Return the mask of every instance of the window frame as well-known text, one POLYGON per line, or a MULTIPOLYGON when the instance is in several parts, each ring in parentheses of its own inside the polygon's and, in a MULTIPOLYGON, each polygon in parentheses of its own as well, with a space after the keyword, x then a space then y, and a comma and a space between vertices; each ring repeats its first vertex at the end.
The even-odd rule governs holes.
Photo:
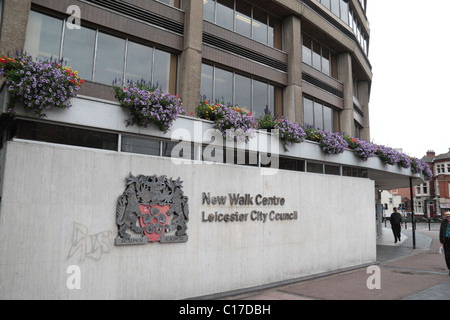
POLYGON ((251 102, 251 106, 238 105, 245 109, 246 109, 254 115, 254 113, 260 111, 257 105, 255 108, 255 84, 262 84, 267 86, 267 93, 265 98, 268 103, 270 114, 275 115, 280 108, 277 97, 278 94, 282 94, 282 89, 272 84, 268 81, 264 81, 243 75, 239 73, 220 68, 216 66, 205 63, 202 63, 201 86, 201 90, 206 89, 211 91, 211 96, 207 96, 205 92, 201 92, 202 97, 211 102, 215 101, 222 102, 221 97, 217 97, 216 90, 216 79, 217 69, 222 70, 231 74, 232 78, 231 91, 232 101, 223 101, 226 105, 228 103, 234 106, 237 106, 236 101, 236 77, 246 78, 250 80, 250 91, 249 97, 251 102), (204 74, 208 77, 208 83, 204 83, 204 74), (204 71, 208 71, 207 75, 204 71), (212 67, 212 73, 210 72, 212 67), (212 79, 209 79, 211 75, 212 79))
MULTIPOLYGON (((177 89, 178 67, 178 56, 171 52, 162 50, 155 46, 149 46, 134 40, 127 36, 119 37, 113 34, 106 32, 99 28, 87 27, 82 25, 82 27, 91 30, 95 33, 94 48, 92 59, 92 66, 90 76, 79 75, 86 80, 101 84, 112 85, 115 79, 111 79, 111 83, 99 82, 96 79, 96 74, 98 66, 97 63, 99 48, 98 49, 99 41, 99 35, 101 34, 121 40, 125 42, 125 47, 123 55, 123 61, 119 62, 123 65, 123 69, 121 72, 122 77, 116 81, 123 84, 127 82, 126 76, 127 74, 127 69, 128 49, 129 43, 140 45, 152 49, 152 53, 151 62, 152 66, 151 75, 151 82, 156 84, 155 82, 160 83, 159 79, 154 78, 156 68, 155 67, 155 60, 158 53, 159 52, 170 55, 169 62, 169 70, 167 70, 168 78, 163 81, 167 83, 167 86, 161 90, 175 94, 177 89)), ((40 12, 41 11, 30 10, 29 14, 37 14, 45 17, 49 17, 57 20, 61 22, 61 31, 58 32, 59 40, 59 56, 57 57, 59 60, 63 59, 64 45, 65 35, 67 27, 67 19, 58 18, 46 13, 40 12)), ((26 41, 27 43, 29 35, 27 31, 26 41)), ((38 57, 33 56, 33 59, 38 59, 38 57)))

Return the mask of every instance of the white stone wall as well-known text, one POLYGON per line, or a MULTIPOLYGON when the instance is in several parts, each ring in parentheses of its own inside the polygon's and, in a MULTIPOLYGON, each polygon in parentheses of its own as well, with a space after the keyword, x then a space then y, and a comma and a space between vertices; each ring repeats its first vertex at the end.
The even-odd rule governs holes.
POLYGON ((0 299, 180 299, 201 296, 273 283, 373 262, 376 258, 374 181, 367 179, 284 171, 268 176, 261 175, 259 169, 244 166, 195 164, 174 165, 170 159, 54 145, 15 141, 7 143, 0 223, 0 299), (151 243, 137 246, 114 246, 117 230, 115 220, 117 200, 126 188, 125 179, 130 175, 164 175, 175 178, 182 177, 185 195, 189 197, 190 219, 188 226, 189 242, 170 244, 151 243), (230 193, 284 197, 284 206, 265 206, 252 205, 230 206, 229 201, 223 206, 202 204, 202 192, 209 192, 213 195, 226 196, 230 193), (290 221, 251 221, 251 210, 286 212, 298 211, 298 219, 290 221), (208 214, 216 211, 226 213, 249 213, 248 220, 243 222, 203 222, 202 211, 208 214), (67 272, 68 266, 79 266, 81 288, 69 290, 66 282, 72 274, 67 272))

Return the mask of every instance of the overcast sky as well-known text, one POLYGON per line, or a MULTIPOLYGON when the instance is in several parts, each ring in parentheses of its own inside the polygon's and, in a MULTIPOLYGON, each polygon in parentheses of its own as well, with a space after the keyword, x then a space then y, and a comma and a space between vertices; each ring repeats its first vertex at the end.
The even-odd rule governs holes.
POLYGON ((373 69, 373 78, 370 102, 371 141, 375 143, 401 149, 408 155, 421 158, 426 154, 427 150, 434 150, 437 154, 448 153, 450 146, 450 45, 450 0, 429 0, 425 1, 413 0, 368 0, 367 11, 371 32, 369 57, 373 69))

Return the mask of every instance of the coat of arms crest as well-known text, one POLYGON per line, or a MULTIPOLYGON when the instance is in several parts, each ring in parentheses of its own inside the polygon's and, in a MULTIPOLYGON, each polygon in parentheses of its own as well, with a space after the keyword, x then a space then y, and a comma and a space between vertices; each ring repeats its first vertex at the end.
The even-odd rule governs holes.
POLYGON ((183 194, 182 187, 182 182, 179 177, 177 180, 169 179, 165 176, 148 176, 140 175, 136 177, 130 174, 130 176, 127 180, 127 187, 123 194, 118 200, 116 214, 116 222, 118 226, 118 235, 115 242, 116 245, 121 245, 142 244, 150 242, 159 242, 163 243, 174 242, 184 242, 188 241, 188 236, 186 232, 189 218, 188 198, 183 194))

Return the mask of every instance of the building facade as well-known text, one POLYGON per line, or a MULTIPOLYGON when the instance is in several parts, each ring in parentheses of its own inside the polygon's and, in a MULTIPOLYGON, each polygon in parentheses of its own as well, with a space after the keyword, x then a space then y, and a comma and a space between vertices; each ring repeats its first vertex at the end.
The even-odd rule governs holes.
MULTIPOLYGON (((450 211, 450 195, 449 191, 450 169, 450 152, 438 155, 430 149, 422 159, 430 168, 433 173, 433 178, 430 180, 415 186, 412 190, 413 191, 414 205, 414 211, 417 216, 432 219, 438 219, 442 218, 444 213, 450 211)), ((406 204, 406 211, 411 213, 410 194, 410 189, 408 188, 391 190, 392 195, 398 195, 402 197, 402 203, 406 204)))
POLYGON ((23 101, 16 102, 16 117, 8 115, 10 96, 2 78, 0 96, 1 115, 0 174, 0 298, 57 299, 178 299, 211 296, 294 281, 304 277, 373 264, 376 260, 376 238, 381 219, 378 191, 404 187, 423 181, 421 175, 403 167, 387 165, 375 157, 362 161, 349 149, 333 155, 323 152, 318 142, 305 141, 281 150, 276 135, 258 131, 248 144, 237 142, 215 137, 212 122, 191 116, 201 99, 218 100, 245 107, 256 117, 269 113, 303 124, 370 140, 369 101, 372 73, 368 57, 370 32, 366 14, 366 1, 282 0, 267 1, 221 0, 1 0, 0 51, 8 57, 23 49, 37 59, 61 59, 85 80, 68 110, 51 110, 43 119, 27 113, 23 101), (140 80, 150 82, 182 99, 187 114, 179 117, 167 132, 153 126, 143 127, 126 124, 127 113, 115 99, 112 84, 140 80), (207 150, 217 152, 226 152, 227 162, 209 161, 207 150), (329 234, 335 235, 332 242, 322 241, 329 234), (236 160, 242 154, 245 161, 236 160))
POLYGON ((220 0, 196 1, 183 0, 171 1, 29 1, 13 1, 3 0, 3 25, 1 37, 1 49, 4 54, 24 49, 36 59, 61 58, 87 81, 79 94, 106 99, 113 99, 111 85, 114 80, 125 81, 142 79, 159 85, 164 90, 180 96, 187 112, 193 112, 201 97, 247 107, 256 116, 269 112, 274 115, 285 116, 292 121, 335 132, 341 132, 370 141, 369 102, 372 73, 368 57, 370 37, 365 1, 350 1, 338 0, 328 1, 267 1, 263 3, 255 1, 220 0), (81 29, 71 27, 67 22, 74 23, 74 18, 67 11, 74 4, 79 10, 81 29))
POLYGON ((434 159, 434 173, 435 177, 436 201, 436 207, 437 211, 442 217, 444 213, 450 211, 450 151, 447 153, 438 155, 434 159))
POLYGON ((429 218, 442 218, 444 213, 450 211, 450 195, 449 191, 450 177, 450 152, 438 155, 433 151, 428 151, 426 156, 423 158, 430 166, 433 172, 434 176, 433 180, 417 186, 415 188, 415 202, 418 212, 429 218))

